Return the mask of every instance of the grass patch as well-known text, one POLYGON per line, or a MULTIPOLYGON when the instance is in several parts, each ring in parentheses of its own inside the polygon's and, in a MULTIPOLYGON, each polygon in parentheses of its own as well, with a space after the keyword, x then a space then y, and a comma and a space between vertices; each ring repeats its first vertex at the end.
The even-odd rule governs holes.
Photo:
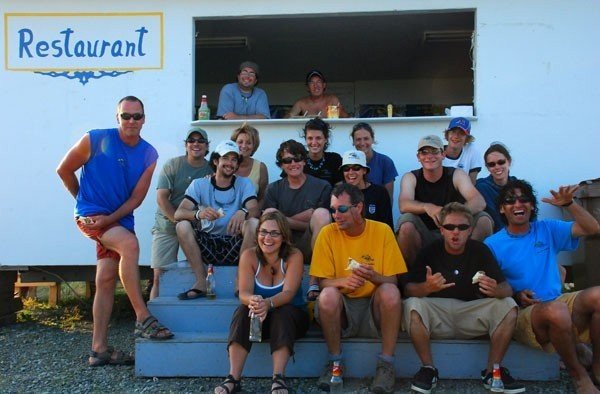
MULTIPOLYGON (((23 309, 17 313, 17 322, 23 323, 27 322, 31 322, 48 326, 60 328, 66 330, 72 330, 89 327, 92 321, 92 315, 93 297, 85 298, 85 282, 73 282, 66 286, 61 286, 61 298, 56 306, 52 306, 47 303, 47 289, 39 288, 36 298, 23 298, 23 309)), ((119 284, 115 292, 115 296, 111 318, 112 321, 130 320, 135 319, 135 314, 123 287, 119 284)))

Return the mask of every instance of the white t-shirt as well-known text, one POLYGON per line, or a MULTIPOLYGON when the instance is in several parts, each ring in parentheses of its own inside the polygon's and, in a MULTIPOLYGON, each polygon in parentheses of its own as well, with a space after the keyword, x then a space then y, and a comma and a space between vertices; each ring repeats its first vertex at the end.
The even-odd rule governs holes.
POLYGON ((483 160, 482 156, 475 146, 473 146, 473 143, 469 143, 464 146, 462 151, 458 158, 454 159, 451 159, 447 157, 443 160, 443 166, 452 167, 461 169, 468 174, 473 171, 480 171, 483 166, 483 160))

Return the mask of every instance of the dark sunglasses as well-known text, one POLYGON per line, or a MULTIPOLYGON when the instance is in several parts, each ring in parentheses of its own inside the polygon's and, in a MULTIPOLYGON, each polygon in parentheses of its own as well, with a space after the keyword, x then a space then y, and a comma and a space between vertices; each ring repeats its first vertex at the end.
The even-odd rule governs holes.
POLYGON ((494 168, 497 165, 501 166, 502 165, 506 164, 507 161, 505 159, 501 159, 495 162, 488 162, 487 161, 486 166, 490 168, 494 168))
POLYGON ((332 215, 336 213, 337 212, 339 212, 343 214, 348 212, 352 207, 356 207, 356 205, 349 205, 351 206, 345 205, 341 205, 337 207, 337 209, 333 207, 330 207, 330 212, 332 215))
POLYGON ((282 236, 282 233, 276 230, 269 231, 262 229, 258 231, 259 236, 265 237, 268 235, 272 236, 270 237, 273 238, 278 238, 282 236))
POLYGON ((527 196, 522 195, 520 196, 508 196, 503 200, 503 204, 510 205, 514 205, 517 201, 523 204, 526 203, 532 203, 531 199, 527 196))
POLYGON ((436 155, 440 153, 442 151, 438 149, 421 149, 417 151, 419 152, 418 153, 425 156, 428 155, 436 155))
POLYGON ((351 170, 356 172, 360 171, 363 167, 360 165, 356 164, 354 165, 350 165, 342 167, 342 171, 345 172, 347 172, 351 170))
POLYGON ((300 156, 297 156, 293 157, 288 157, 280 159, 280 163, 283 164, 290 164, 293 162, 291 161, 298 163, 304 161, 304 159, 300 156))
POLYGON ((125 120, 129 120, 132 118, 136 121, 138 121, 145 117, 143 113, 132 113, 134 114, 126 113, 121 113, 120 115, 121 119, 125 120))
POLYGON ((202 138, 188 138, 186 141, 186 142, 191 144, 196 143, 206 143, 207 141, 206 139, 202 138))
POLYGON ((467 224, 457 224, 459 225, 451 224, 445 224, 441 226, 446 230, 451 231, 455 231, 453 230, 457 229, 460 231, 464 231, 468 230, 471 226, 467 224))

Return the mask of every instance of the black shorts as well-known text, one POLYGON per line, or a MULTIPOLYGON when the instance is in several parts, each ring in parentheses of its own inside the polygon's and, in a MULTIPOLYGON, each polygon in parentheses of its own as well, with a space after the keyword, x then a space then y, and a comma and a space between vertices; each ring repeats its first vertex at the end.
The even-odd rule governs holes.
POLYGON ((234 236, 219 234, 211 234, 200 230, 194 223, 193 225, 196 240, 199 246, 203 262, 209 264, 225 266, 230 265, 238 265, 240 250, 243 239, 243 237, 238 235, 234 236))

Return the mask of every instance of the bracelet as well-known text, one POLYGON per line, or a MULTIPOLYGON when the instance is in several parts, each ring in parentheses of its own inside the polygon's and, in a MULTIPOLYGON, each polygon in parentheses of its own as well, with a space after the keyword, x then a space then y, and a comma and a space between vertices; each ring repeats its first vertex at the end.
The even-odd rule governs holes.
POLYGON ((571 206, 573 204, 573 200, 572 200, 569 202, 561 205, 561 207, 566 207, 564 208, 571 206))
POLYGON ((275 307, 272 299, 270 296, 269 300, 270 308, 269 310, 271 311, 275 309, 275 307))
POLYGON ((245 218, 249 217, 248 216, 249 211, 245 207, 241 207, 239 210, 243 211, 245 215, 245 218))
POLYGON ((196 211, 194 216, 197 221, 200 221, 200 216, 199 218, 200 210, 198 210, 196 211))

